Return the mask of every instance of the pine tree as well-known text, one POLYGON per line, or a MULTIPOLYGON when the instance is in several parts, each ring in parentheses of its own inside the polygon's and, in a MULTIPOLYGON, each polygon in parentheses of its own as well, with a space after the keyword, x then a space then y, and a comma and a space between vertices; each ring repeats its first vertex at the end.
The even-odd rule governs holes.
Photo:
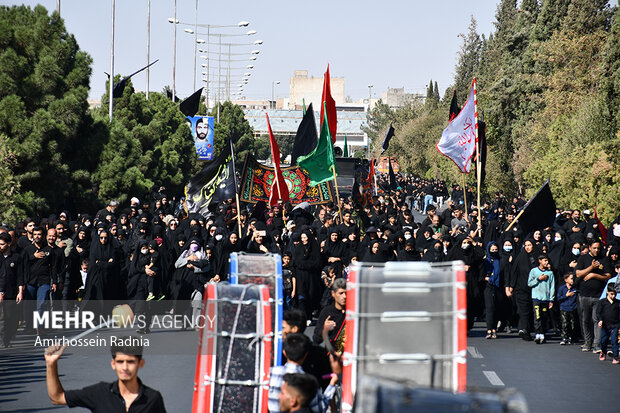
POLYGON ((426 100, 430 102, 433 98, 433 83, 432 78, 429 82, 427 89, 426 96, 426 100))
POLYGON ((15 156, 15 166, 13 171, 21 189, 13 196, 19 209, 29 214, 46 214, 75 203, 76 198, 92 195, 92 185, 82 186, 77 184, 88 180, 94 167, 93 163, 85 164, 80 157, 71 157, 67 154, 83 146, 93 121, 89 114, 87 101, 92 58, 80 49, 74 36, 66 32, 63 21, 56 12, 50 15, 42 5, 31 9, 24 6, 0 7, 0 133, 8 137, 7 147, 15 156))
POLYGON ((458 59, 455 71, 455 87, 458 96, 468 96, 472 80, 476 75, 478 71, 480 58, 480 52, 482 45, 482 41, 477 31, 477 23, 474 17, 471 17, 468 33, 458 35, 464 40, 458 53, 458 59))

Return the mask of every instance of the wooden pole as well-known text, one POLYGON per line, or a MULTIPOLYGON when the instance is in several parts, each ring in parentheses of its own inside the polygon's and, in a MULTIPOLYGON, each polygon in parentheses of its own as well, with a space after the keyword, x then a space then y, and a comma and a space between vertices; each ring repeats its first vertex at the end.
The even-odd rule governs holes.
POLYGON ((237 212, 237 216, 239 231, 239 237, 241 241, 242 236, 242 232, 240 216, 240 203, 239 196, 238 192, 236 192, 236 196, 237 212))
POLYGON ((476 149, 477 157, 476 155, 477 177, 477 195, 478 217, 478 221, 479 235, 482 236, 482 228, 481 195, 480 193, 481 189, 481 158, 479 137, 478 122, 477 96, 476 81, 475 77, 473 82, 474 92, 474 101, 475 123, 475 135, 476 149))
POLYGON ((466 218, 468 216, 467 199, 466 190, 465 179, 465 175, 466 174, 462 173, 463 193, 464 198, 465 214, 466 218))
POLYGON ((332 168, 334 181, 334 185, 336 190, 337 199, 338 207, 339 211, 340 223, 342 223, 342 213, 340 203, 339 193, 336 176, 335 169, 335 165, 333 165, 332 168))
POLYGON ((524 212, 525 210, 525 208, 521 210, 515 218, 506 229, 504 232, 506 232, 510 230, 520 217, 524 212))
POLYGON ((374 182, 374 188, 375 196, 379 195, 378 194, 377 181, 376 176, 376 172, 373 176, 374 182))

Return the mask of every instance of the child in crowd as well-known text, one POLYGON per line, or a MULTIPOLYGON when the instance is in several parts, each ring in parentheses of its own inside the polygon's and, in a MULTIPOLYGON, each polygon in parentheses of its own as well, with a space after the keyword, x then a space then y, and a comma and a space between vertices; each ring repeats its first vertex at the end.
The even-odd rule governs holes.
POLYGON ((561 320, 561 332, 562 338, 560 345, 572 344, 575 339, 575 328, 578 322, 577 307, 577 291, 574 285, 574 275, 571 273, 566 273, 563 278, 565 284, 560 286, 557 293, 557 302, 559 303, 561 320))
MULTIPOLYGON (((157 263, 159 259, 159 253, 156 248, 156 242, 153 246, 154 241, 150 241, 152 242, 142 248, 141 253, 146 254, 150 254, 150 260, 149 264, 145 266, 145 270, 147 269, 155 272, 157 275, 147 275, 148 297, 147 295, 146 301, 150 301, 156 298, 155 294, 155 290, 159 287, 158 283, 159 279, 157 278, 158 272, 157 263), (145 247, 147 252, 143 252, 145 247)), ((159 297, 160 300, 165 297, 159 297)))
POLYGON ((613 364, 620 364, 619 354, 618 333, 620 326, 620 302, 616 298, 615 284, 608 284, 606 289, 607 291, 607 297, 599 301, 596 306, 596 319, 601 330, 601 340, 600 338, 601 350, 599 360, 604 361, 606 358, 606 354, 608 343, 611 339, 613 364))
POLYGON ((538 257, 539 266, 531 269, 528 279, 528 286, 532 288, 531 292, 532 296, 534 313, 534 325, 536 332, 536 337, 534 341, 539 345, 545 342, 545 334, 549 312, 552 307, 555 294, 554 277, 553 273, 550 268, 548 255, 542 254, 538 257))
POLYGON ((294 307, 294 303, 296 294, 296 279, 292 270, 291 265, 292 256, 290 252, 287 251, 282 254, 282 274, 283 286, 284 306, 284 310, 288 310, 294 307))

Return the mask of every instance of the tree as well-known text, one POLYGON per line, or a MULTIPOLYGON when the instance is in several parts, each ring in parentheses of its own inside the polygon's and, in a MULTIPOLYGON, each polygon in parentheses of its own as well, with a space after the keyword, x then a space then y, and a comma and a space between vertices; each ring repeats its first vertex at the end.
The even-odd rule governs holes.
POLYGON ((19 182, 13 173, 13 169, 16 165, 16 158, 15 153, 10 150, 8 146, 8 138, 4 135, 0 134, 0 181, 3 185, 0 185, 0 222, 4 224, 15 225, 17 221, 25 218, 24 212, 17 207, 15 201, 15 196, 19 191, 19 182))
POLYGON ((362 126, 362 131, 367 134, 371 151, 372 152, 374 147, 378 147, 381 143, 379 140, 379 135, 386 132, 389 124, 395 120, 394 112, 390 109, 391 108, 380 99, 367 114, 367 121, 365 126, 362 126))
POLYGON ((0 132, 8 138, 6 145, 15 158, 13 171, 20 190, 14 193, 15 209, 28 214, 45 214, 51 211, 74 205, 77 198, 88 198, 92 193, 92 187, 80 185, 90 177, 95 164, 83 162, 79 156, 71 157, 84 143, 83 135, 94 123, 89 114, 87 101, 92 58, 86 53, 81 51, 74 36, 66 32, 63 21, 56 12, 49 15, 44 7, 38 6, 33 9, 24 6, 0 7, 0 132))
POLYGON ((229 101, 221 102, 211 110, 211 114, 216 120, 214 131, 215 136, 214 146, 217 153, 222 149, 229 134, 232 138, 235 150, 235 159, 237 168, 241 167, 248 152, 258 159, 267 159, 270 153, 269 140, 264 138, 255 138, 253 129, 245 118, 244 113, 240 106, 236 105, 229 101), (219 122, 217 121, 218 105, 219 107, 219 122))
POLYGON ((602 53, 602 78, 600 88, 600 98, 604 107, 608 108, 609 112, 609 121, 614 130, 620 130, 620 34, 620 12, 616 11, 614 16, 610 34, 607 40, 602 53))
MULTIPOLYGON (((135 93, 130 80, 121 97, 114 99, 114 119, 108 126, 109 138, 102 151, 93 180, 98 186, 98 196, 101 201, 116 199, 122 202, 133 196, 144 197, 154 184, 165 186, 170 193, 181 193, 191 175, 195 172, 197 159, 192 137, 184 115, 178 110, 178 105, 160 93, 151 93, 148 102, 143 93, 135 93)), ((98 119, 107 119, 107 92, 102 99, 102 107, 94 111, 98 119)))
POLYGON ((480 53, 483 43, 477 32, 477 22, 472 15, 468 32, 467 34, 459 34, 463 41, 460 51, 458 53, 458 59, 455 71, 455 88, 457 92, 457 96, 468 96, 472 80, 476 75, 478 71, 480 58, 480 53))

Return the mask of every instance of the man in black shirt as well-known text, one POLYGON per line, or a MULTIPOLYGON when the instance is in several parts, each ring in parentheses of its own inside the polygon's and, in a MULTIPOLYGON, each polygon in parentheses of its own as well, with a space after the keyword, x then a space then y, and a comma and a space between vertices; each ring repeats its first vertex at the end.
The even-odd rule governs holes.
POLYGON ((347 238, 349 234, 354 233, 359 237, 359 230, 356 223, 351 219, 351 214, 350 209, 342 212, 343 223, 339 225, 338 229, 339 229, 343 238, 347 238))
POLYGON ((594 324, 596 317, 595 310, 595 306, 607 282, 611 277, 611 270, 608 259, 601 254, 602 249, 602 245, 600 241, 593 241, 589 247, 589 253, 579 257, 575 271, 576 269, 577 282, 576 286, 579 291, 580 316, 585 343, 581 350, 586 351, 592 351, 596 353, 600 352, 600 329, 594 324))
POLYGON ((21 301, 23 297, 24 282, 23 275, 23 261, 22 257, 10 249, 12 239, 9 233, 0 233, 0 337, 5 348, 10 346, 10 342, 15 336, 17 329, 19 315, 17 306, 21 301))
POLYGON ((80 390, 64 391, 58 375, 58 361, 67 346, 51 346, 46 349, 45 354, 47 374, 47 386, 48 394, 53 404, 58 405, 66 405, 70 407, 84 407, 89 409, 93 412, 110 413, 140 412, 159 413, 165 413, 165 408, 162 396, 159 392, 142 384, 138 376, 138 370, 143 367, 145 362, 142 358, 142 346, 133 343, 140 340, 135 337, 121 337, 116 339, 123 344, 118 345, 114 344, 111 349, 112 355, 111 366, 118 376, 118 380, 112 383, 101 382, 84 388, 80 390))
POLYGON ((324 328, 327 328, 329 332, 328 336, 329 340, 337 351, 342 351, 344 335, 344 327, 346 308, 346 280, 343 278, 338 278, 333 283, 331 289, 331 294, 334 299, 334 303, 322 309, 317 321, 313 336, 313 340, 314 344, 320 344, 323 340, 322 333, 324 328))
MULTIPOLYGON (((33 243, 24 248, 25 270, 24 276, 29 300, 36 300, 36 306, 37 310, 41 315, 45 303, 49 301, 49 296, 50 290, 55 292, 57 287, 57 273, 55 265, 56 253, 43 238, 43 229, 39 227, 33 230, 33 243)), ((32 313, 27 310, 26 321, 32 323, 32 313)))

